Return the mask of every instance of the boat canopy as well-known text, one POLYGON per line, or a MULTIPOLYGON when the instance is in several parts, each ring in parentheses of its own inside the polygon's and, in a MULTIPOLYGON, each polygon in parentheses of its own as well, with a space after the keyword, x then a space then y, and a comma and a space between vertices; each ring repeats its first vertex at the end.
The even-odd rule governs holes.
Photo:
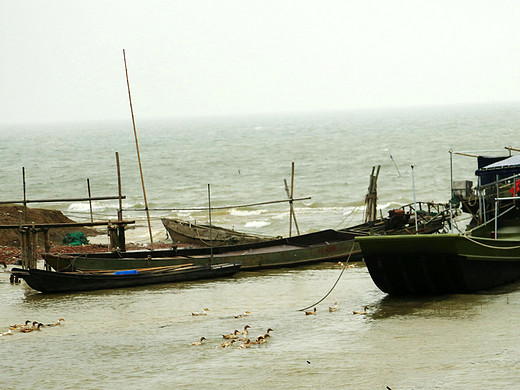
POLYGON ((498 179, 506 178, 514 175, 520 173, 520 154, 508 157, 486 157, 480 156, 478 159, 478 164, 479 168, 475 173, 476 175, 481 177, 481 184, 484 185, 493 182, 498 179))

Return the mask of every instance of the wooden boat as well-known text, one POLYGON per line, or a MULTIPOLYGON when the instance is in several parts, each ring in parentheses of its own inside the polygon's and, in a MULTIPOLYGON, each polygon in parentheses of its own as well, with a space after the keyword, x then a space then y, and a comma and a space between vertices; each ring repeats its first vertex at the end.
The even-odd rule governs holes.
POLYGON ((44 258, 51 267, 58 271, 81 271, 127 269, 168 266, 189 263, 197 264, 222 263, 230 262, 242 264, 241 270, 249 270, 300 265, 325 261, 335 261, 346 260, 349 256, 353 257, 360 256, 360 251, 353 238, 359 234, 348 232, 341 232, 332 230, 323 231, 287 238, 238 245, 215 247, 170 249, 149 251, 151 250, 78 254, 44 254, 44 258))
POLYGON ((276 237, 269 237, 258 235, 254 235, 217 226, 211 225, 198 224, 183 220, 170 218, 162 218, 161 220, 169 235, 175 244, 180 243, 202 246, 218 246, 233 245, 260 241, 264 241, 276 239, 276 237))
POLYGON ((232 276, 239 270, 241 264, 222 263, 211 265, 198 265, 188 264, 180 266, 175 266, 141 269, 95 272, 58 272, 35 269, 26 269, 12 268, 12 274, 25 280, 29 286, 36 290, 46 293, 69 292, 91 290, 110 289, 163 283, 182 282, 204 279, 232 276))
POLYGON ((475 192, 457 195, 463 204, 472 198, 471 204, 479 203, 479 207, 473 208, 472 223, 478 226, 462 234, 374 236, 355 238, 361 248, 366 265, 375 284, 384 292, 395 295, 469 293, 492 288, 520 280, 520 205, 511 195, 517 195, 519 188, 520 159, 514 164, 507 159, 503 158, 488 165, 480 166, 476 173, 480 183, 475 192))

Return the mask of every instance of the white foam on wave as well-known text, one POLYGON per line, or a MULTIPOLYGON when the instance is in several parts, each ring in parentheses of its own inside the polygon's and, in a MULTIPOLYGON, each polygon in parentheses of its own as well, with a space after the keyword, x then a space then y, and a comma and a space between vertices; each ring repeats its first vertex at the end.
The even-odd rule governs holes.
MULTIPOLYGON (((90 206, 89 202, 82 202, 78 203, 73 203, 68 206, 67 211, 72 212, 90 212, 90 206)), ((105 210, 106 208, 106 204, 102 204, 99 202, 92 202, 92 210, 94 211, 98 211, 105 210)))
POLYGON ((264 210, 245 210, 231 209, 229 213, 230 215, 235 216, 257 216, 262 214, 266 211, 264 210))
POLYGON ((271 223, 267 221, 263 220, 261 221, 255 221, 247 222, 244 226, 247 228, 260 228, 271 225, 271 223))

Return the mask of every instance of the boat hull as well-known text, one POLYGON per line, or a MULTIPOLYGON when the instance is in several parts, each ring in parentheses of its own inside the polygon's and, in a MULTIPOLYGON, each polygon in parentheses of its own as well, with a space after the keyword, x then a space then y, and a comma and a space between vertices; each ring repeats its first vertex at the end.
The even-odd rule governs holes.
POLYGON ((216 226, 209 227, 208 225, 201 225, 182 220, 167 218, 160 219, 174 243, 190 244, 200 246, 219 246, 232 245, 271 240, 276 239, 273 237, 266 237, 253 235, 216 226))
POLYGON ((511 240, 498 240, 457 235, 413 235, 411 236, 361 237, 356 239, 360 244, 364 259, 372 279, 379 289, 391 295, 428 295, 462 293, 469 293, 492 288, 520 280, 520 242, 511 240))
POLYGON ((289 238, 239 245, 222 247, 148 251, 67 255, 45 254, 44 258, 51 267, 58 271, 95 270, 110 270, 166 266, 190 263, 199 265, 221 263, 242 263, 241 270, 250 270, 301 265, 325 261, 345 261, 349 256, 352 260, 361 254, 358 244, 354 241, 355 235, 350 233, 343 233, 332 230, 318 232, 289 238))
POLYGON ((13 274, 25 280, 30 287, 44 293, 51 293, 109 289, 140 286, 145 285, 190 281, 231 276, 239 270, 240 264, 228 264, 223 264, 208 266, 169 267, 152 270, 142 270, 138 269, 109 274, 105 273, 58 272, 35 269, 24 270, 16 268, 12 270, 13 274))

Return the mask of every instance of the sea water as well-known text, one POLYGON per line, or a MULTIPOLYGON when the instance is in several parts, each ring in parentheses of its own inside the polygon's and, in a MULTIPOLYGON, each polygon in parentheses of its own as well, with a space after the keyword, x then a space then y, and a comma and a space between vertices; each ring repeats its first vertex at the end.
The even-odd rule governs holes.
MULTIPOLYGON (((516 320, 520 315, 520 291, 516 285, 479 294, 393 299, 377 289, 363 264, 347 269, 330 295, 318 306, 317 315, 306 316, 301 310, 325 297, 341 273, 336 264, 327 263, 305 267, 241 273, 229 279, 70 294, 42 295, 23 284, 11 285, 7 273, 0 273, 0 331, 5 331, 10 324, 33 320, 49 323, 65 317, 64 325, 30 333, 0 337, 0 388, 12 389, 35 388, 96 389, 120 386, 131 389, 214 388, 304 388, 395 389, 465 389, 471 387, 510 388, 520 380, 516 320), (223 335, 248 324, 254 337, 274 328, 268 343, 246 349, 218 348, 223 335), (203 336, 208 340, 201 347, 188 345, 203 336), (365 305, 369 306, 367 315, 353 315, 365 305), (191 316, 206 307, 210 309, 207 316, 191 316), (327 310, 337 300, 338 312, 327 310), (251 316, 234 318, 247 310, 251 316)), ((294 197, 312 197, 294 204, 300 232, 348 226, 363 221, 363 203, 373 165, 381 165, 378 186, 378 208, 383 212, 414 200, 414 188, 417 201, 448 202, 450 195, 450 150, 478 154, 506 153, 505 146, 516 146, 520 117, 520 104, 488 105, 282 115, 136 121, 144 180, 155 240, 168 241, 159 217, 169 216, 207 222, 209 211, 192 208, 235 206, 211 211, 212 223, 243 231, 271 235, 288 235, 289 209, 286 203, 244 207, 238 205, 286 199, 284 179, 291 183, 291 163, 295 164, 294 197)), ((136 227, 129 232, 129 240, 145 243, 149 240, 144 212, 144 202, 132 122, 94 123, 87 122, 0 127, 2 201, 23 199, 22 166, 25 170, 27 199, 59 199, 87 197, 86 178, 90 181, 92 196, 115 196, 118 192, 115 152, 119 152, 126 219, 136 219, 136 227)), ((59 209, 76 221, 90 220, 88 202, 30 204, 34 206, 59 209)), ((453 180, 474 180, 475 158, 453 154, 453 180)), ((95 220, 116 219, 118 200, 93 202, 95 220)))
MULTIPOLYGON (((505 151, 504 146, 515 146, 520 120, 519 105, 465 106, 287 115, 179 119, 173 120, 137 120, 136 127, 145 189, 156 240, 166 239, 160 217, 178 217, 199 222, 208 222, 210 215, 206 209, 211 201, 213 223, 238 230, 276 236, 289 234, 289 206, 287 202, 256 206, 219 208, 287 199, 284 180, 291 186, 291 166, 294 161, 294 198, 312 198, 295 203, 295 213, 301 233, 348 226, 363 221, 363 206, 372 167, 382 165, 378 182, 378 207, 385 216, 387 210, 413 202, 415 192, 417 201, 447 202, 450 197, 450 151, 505 151)), ((118 184, 115 152, 119 154, 122 186, 124 218, 137 220, 131 240, 143 242, 149 241, 142 184, 131 122, 77 123, 2 127, 0 133, 2 200, 23 200, 22 167, 25 171, 26 199, 60 199, 88 197, 87 178, 90 183, 92 197, 118 196, 118 184)), ((57 208, 76 221, 90 220, 90 204, 86 201, 37 204, 29 206, 57 208)), ((454 155, 454 180, 473 180, 476 162, 474 158, 454 155)), ((93 201, 94 220, 116 219, 118 200, 93 201)))

